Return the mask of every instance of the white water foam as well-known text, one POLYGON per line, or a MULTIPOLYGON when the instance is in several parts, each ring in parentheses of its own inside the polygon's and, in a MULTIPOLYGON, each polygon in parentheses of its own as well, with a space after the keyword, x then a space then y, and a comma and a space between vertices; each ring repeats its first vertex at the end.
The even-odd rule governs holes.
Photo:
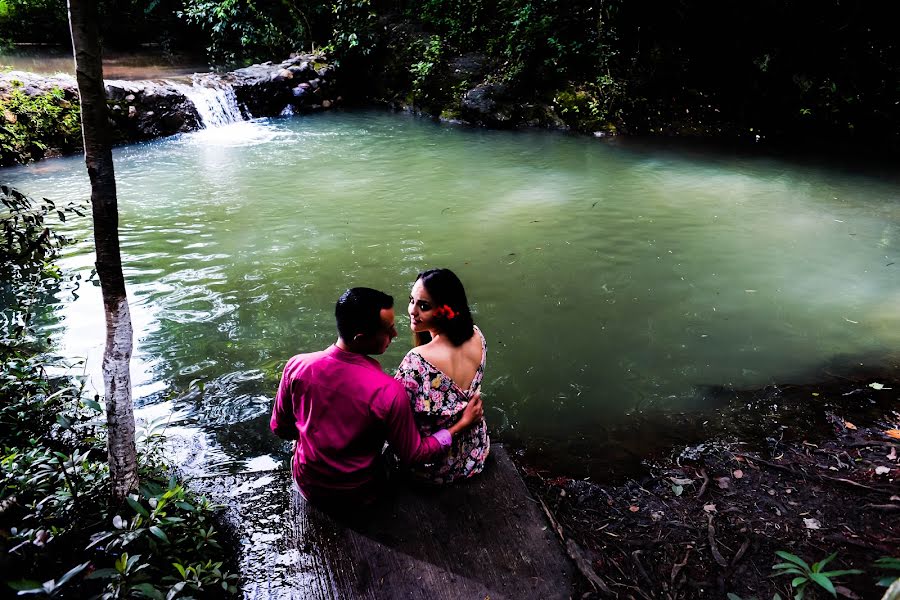
POLYGON ((204 128, 209 129, 243 121, 243 117, 233 88, 227 84, 206 79, 202 82, 195 80, 192 85, 176 84, 177 88, 193 103, 200 117, 201 123, 204 128))

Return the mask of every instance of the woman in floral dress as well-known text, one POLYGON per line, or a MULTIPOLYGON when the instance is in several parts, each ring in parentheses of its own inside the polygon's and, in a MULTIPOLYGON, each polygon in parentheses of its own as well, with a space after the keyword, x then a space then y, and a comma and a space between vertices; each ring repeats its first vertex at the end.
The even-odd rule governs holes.
MULTIPOLYGON (((408 352, 394 377, 402 382, 410 393, 415 419, 422 435, 427 436, 458 421, 470 398, 480 389, 486 358, 486 342, 480 330, 474 324, 462 283, 453 272, 447 269, 432 269, 419 274, 411 291, 408 310, 416 347, 408 352)), ((482 472, 490 447, 486 424, 483 420, 468 429, 455 435, 448 454, 439 462, 412 467, 412 473, 415 478, 438 484, 449 483, 482 472)))

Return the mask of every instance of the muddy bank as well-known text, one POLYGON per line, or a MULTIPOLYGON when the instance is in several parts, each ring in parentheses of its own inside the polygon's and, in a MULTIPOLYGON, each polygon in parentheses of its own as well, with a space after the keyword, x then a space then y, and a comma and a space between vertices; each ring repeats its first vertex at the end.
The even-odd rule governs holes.
MULTIPOLYGON (((584 548, 595 582, 583 581, 588 597, 655 598, 722 598, 729 593, 745 598, 793 597, 790 576, 773 577, 772 566, 782 561, 774 552, 787 551, 811 564, 838 552, 826 570, 859 569, 865 573, 835 577, 836 593, 845 598, 880 598, 886 589, 875 585, 877 579, 900 573, 878 567, 875 560, 900 554, 900 430, 900 369, 896 364, 881 368, 831 373, 818 383, 766 387, 758 390, 708 390, 728 402, 717 411, 656 417, 650 430, 661 431, 667 426, 689 439, 689 443, 648 445, 643 453, 634 450, 622 454, 626 463, 609 469, 605 478, 596 467, 589 478, 571 478, 572 473, 555 472, 549 463, 520 452, 519 465, 533 494, 540 499, 562 540, 572 539, 584 548)), ((826 591, 810 583, 806 597, 829 597, 826 591)))

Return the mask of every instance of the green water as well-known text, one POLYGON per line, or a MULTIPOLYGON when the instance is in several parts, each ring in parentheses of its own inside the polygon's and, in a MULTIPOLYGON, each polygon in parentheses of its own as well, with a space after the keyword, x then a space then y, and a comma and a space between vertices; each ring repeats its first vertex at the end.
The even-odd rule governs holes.
MULTIPOLYGON (((611 424, 624 423, 650 408, 679 411, 706 405, 703 385, 751 387, 809 378, 831 361, 889 353, 900 343, 900 183, 896 178, 756 157, 695 152, 539 132, 496 132, 445 127, 408 117, 376 112, 333 114, 245 123, 116 150, 124 260, 136 330, 135 396, 146 415, 174 413, 172 423, 208 440, 211 469, 255 467, 282 456, 282 446, 268 434, 268 416, 282 365, 291 354, 320 349, 334 341, 333 302, 347 286, 367 285, 392 293, 402 318, 410 285, 418 271, 435 266, 451 267, 462 278, 489 346, 485 386, 489 425, 502 436, 521 443, 564 446, 577 437, 585 448, 611 424), (204 381, 205 390, 189 389, 192 380, 204 381)), ((68 356, 87 356, 87 373, 97 372, 103 348, 103 319, 98 287, 85 283, 60 295, 59 321, 46 326, 68 356)), ((90 189, 80 156, 0 171, 0 178, 35 196, 87 201, 90 189)), ((87 241, 67 251, 65 265, 89 272, 92 260, 87 221, 66 224, 87 241)), ((401 335, 381 360, 391 370, 411 345, 401 326, 401 335)))

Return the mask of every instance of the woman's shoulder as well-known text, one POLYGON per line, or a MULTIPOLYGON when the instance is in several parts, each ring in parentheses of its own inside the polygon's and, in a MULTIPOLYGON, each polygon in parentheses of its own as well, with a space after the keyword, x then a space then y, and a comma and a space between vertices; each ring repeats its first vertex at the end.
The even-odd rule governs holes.
POLYGON ((406 365, 414 364, 418 364, 422 362, 423 357, 419 350, 421 346, 419 347, 415 347, 409 350, 405 355, 401 362, 401 366, 406 365))
POLYGON ((476 334, 478 339, 480 340, 480 344, 484 347, 486 347, 486 339, 483 333, 480 328, 476 325, 473 324, 473 329, 476 334))

